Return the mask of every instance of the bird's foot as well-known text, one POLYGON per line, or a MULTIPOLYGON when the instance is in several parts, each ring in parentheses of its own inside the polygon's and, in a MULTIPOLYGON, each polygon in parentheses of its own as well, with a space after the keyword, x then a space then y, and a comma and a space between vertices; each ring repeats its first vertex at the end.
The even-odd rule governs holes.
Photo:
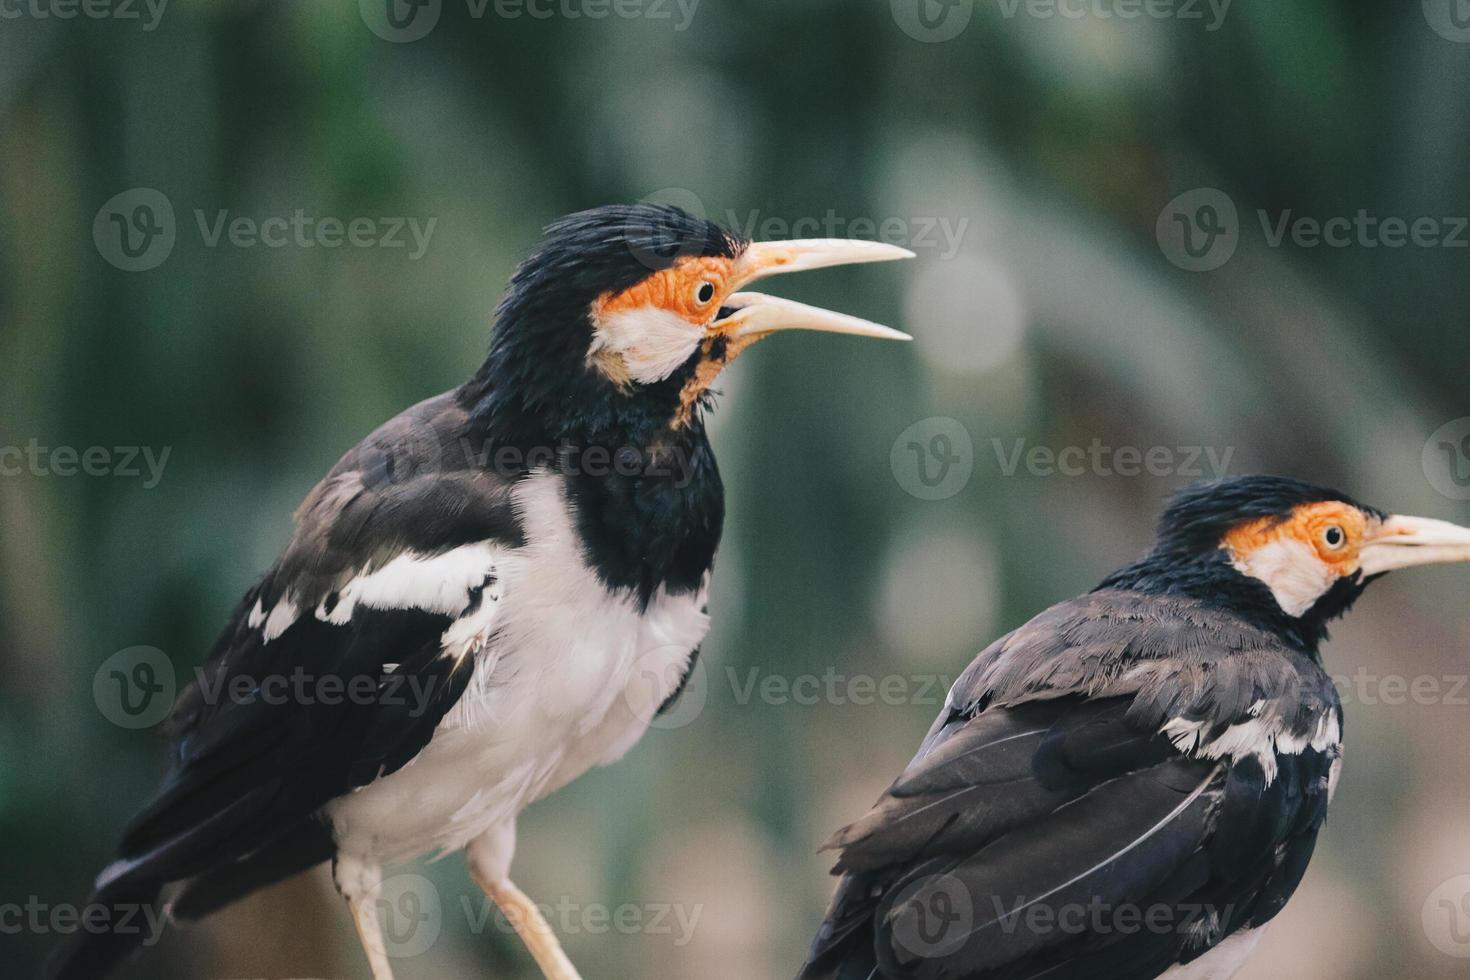
POLYGON ((477 874, 475 880, 502 912, 520 937, 537 964, 546 980, 581 980, 579 973, 567 957, 550 925, 532 900, 508 879, 493 881, 480 880, 477 874))

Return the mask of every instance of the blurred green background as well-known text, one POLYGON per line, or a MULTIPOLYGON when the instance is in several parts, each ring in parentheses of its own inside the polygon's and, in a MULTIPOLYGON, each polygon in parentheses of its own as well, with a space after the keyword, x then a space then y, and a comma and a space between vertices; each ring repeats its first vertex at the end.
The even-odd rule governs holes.
MULTIPOLYGON (((238 596, 285 542, 293 506, 347 447, 400 408, 459 383, 478 366, 501 285, 547 221, 570 210, 649 197, 687 205, 761 236, 884 236, 919 253, 907 267, 828 271, 775 290, 900 327, 917 337, 910 347, 817 336, 774 339, 731 368, 712 427, 730 501, 703 670, 681 709, 617 766, 594 772, 522 816, 516 879, 552 912, 569 953, 589 977, 768 977, 792 973, 831 889, 819 841, 863 810, 915 749, 949 681, 986 642, 1137 554, 1168 491, 1221 468, 1310 477, 1397 511, 1470 522, 1469 250, 1454 217, 1470 214, 1470 13, 1465 4, 1239 0, 1126 18, 1127 0, 1051 6, 1006 1, 618 0, 401 2, 391 23, 384 0, 200 1, 73 8, 47 0, 0 1, 0 447, 107 447, 111 473, 67 475, 63 456, 0 477, 0 906, 76 904, 156 777, 161 753, 153 733, 113 725, 92 686, 100 665, 120 649, 156 646, 187 679, 238 596), (426 247, 283 245, 210 237, 219 220, 289 218, 434 220, 426 247), (1355 215, 1434 222, 1417 243, 1391 245, 1389 226, 1315 246, 1296 219, 1355 215), (163 196, 173 232, 129 258, 113 223, 163 196), (159 478, 127 475, 118 446, 170 452, 159 478), (1087 450, 1066 473, 1035 450, 1087 450), (1155 454, 1142 471, 1120 447, 1155 454)), ((1314 865, 1244 978, 1464 977, 1465 960, 1447 955, 1435 887, 1470 870, 1470 569, 1407 572, 1371 590, 1326 649, 1347 701, 1346 771, 1314 865)), ((346 912, 320 871, 255 897, 145 953, 132 976, 367 976, 346 912)), ((435 941, 396 964, 400 977, 534 976, 528 957, 502 927, 477 927, 482 901, 457 857, 420 868, 440 901, 435 941)), ((58 936, 0 918, 6 972, 27 975, 58 936)))

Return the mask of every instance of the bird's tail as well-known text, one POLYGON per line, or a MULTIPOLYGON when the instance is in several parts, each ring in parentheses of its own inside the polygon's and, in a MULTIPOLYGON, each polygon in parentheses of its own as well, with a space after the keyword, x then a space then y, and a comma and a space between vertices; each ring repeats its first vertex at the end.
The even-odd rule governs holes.
POLYGON ((51 980, 95 980, 108 974, 138 949, 157 941, 166 917, 161 901, 162 883, 152 880, 120 879, 97 887, 83 910, 81 926, 66 944, 55 951, 43 970, 43 976, 51 980))
POLYGON ((277 839, 238 860, 219 860, 185 879, 176 865, 168 865, 156 859, 157 852, 142 858, 121 859, 102 873, 88 907, 99 906, 107 911, 107 929, 83 930, 54 954, 44 974, 50 980, 95 980, 108 974, 137 949, 156 941, 166 919, 186 924, 210 914, 256 890, 278 882, 333 857, 334 847, 330 831, 325 824, 313 818, 301 821, 277 839), (160 898, 164 887, 174 882, 178 887, 166 909, 160 898))
POLYGON ((807 959, 797 980, 865 980, 878 975, 873 920, 881 888, 870 875, 846 875, 841 879, 835 892, 826 918, 812 943, 807 959))

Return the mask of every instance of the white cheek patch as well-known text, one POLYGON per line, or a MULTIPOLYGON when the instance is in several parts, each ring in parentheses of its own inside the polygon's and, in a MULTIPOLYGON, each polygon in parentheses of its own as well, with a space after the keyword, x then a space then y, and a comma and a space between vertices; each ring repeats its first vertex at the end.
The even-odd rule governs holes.
POLYGON ((674 313, 653 307, 641 307, 601 315, 595 324, 594 338, 588 352, 588 361, 594 363, 600 353, 620 354, 629 378, 643 384, 655 383, 667 377, 693 355, 704 336, 703 329, 674 313))
POLYGON ((1271 590, 1279 606, 1291 616, 1300 616, 1314 605, 1331 587, 1336 577, 1333 572, 1308 545, 1295 539, 1281 538, 1263 545, 1250 552, 1236 557, 1232 563, 1236 569, 1265 583, 1271 590))

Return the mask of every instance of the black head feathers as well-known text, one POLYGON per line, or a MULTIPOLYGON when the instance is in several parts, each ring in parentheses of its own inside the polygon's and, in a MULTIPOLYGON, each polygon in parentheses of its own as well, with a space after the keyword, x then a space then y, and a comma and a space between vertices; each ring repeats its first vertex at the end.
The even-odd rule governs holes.
POLYGON ((673 378, 659 390, 643 392, 643 405, 622 397, 586 365, 593 331, 590 315, 594 301, 603 294, 624 291, 685 257, 738 257, 750 242, 714 223, 667 204, 607 205, 566 216, 549 225, 538 248, 516 268, 496 315, 489 353, 477 376, 462 390, 473 421, 506 441, 530 444, 582 438, 639 440, 636 430, 649 429, 675 411, 679 378, 673 378))
POLYGON ((682 258, 709 256, 735 258, 748 247, 749 241, 715 224, 672 205, 638 204, 605 206, 565 216, 546 227, 541 246, 518 266, 497 312, 497 341, 512 339, 509 334, 555 323, 575 322, 585 327, 585 313, 599 294, 624 290, 682 258))
POLYGON ((1243 475, 1197 483, 1180 490, 1171 498, 1158 523, 1154 554, 1180 555, 1213 551, 1230 529, 1246 522, 1263 518, 1287 518, 1296 507, 1304 504, 1333 501, 1342 502, 1379 517, 1386 516, 1382 511, 1361 504, 1339 491, 1295 479, 1264 475, 1243 475))

